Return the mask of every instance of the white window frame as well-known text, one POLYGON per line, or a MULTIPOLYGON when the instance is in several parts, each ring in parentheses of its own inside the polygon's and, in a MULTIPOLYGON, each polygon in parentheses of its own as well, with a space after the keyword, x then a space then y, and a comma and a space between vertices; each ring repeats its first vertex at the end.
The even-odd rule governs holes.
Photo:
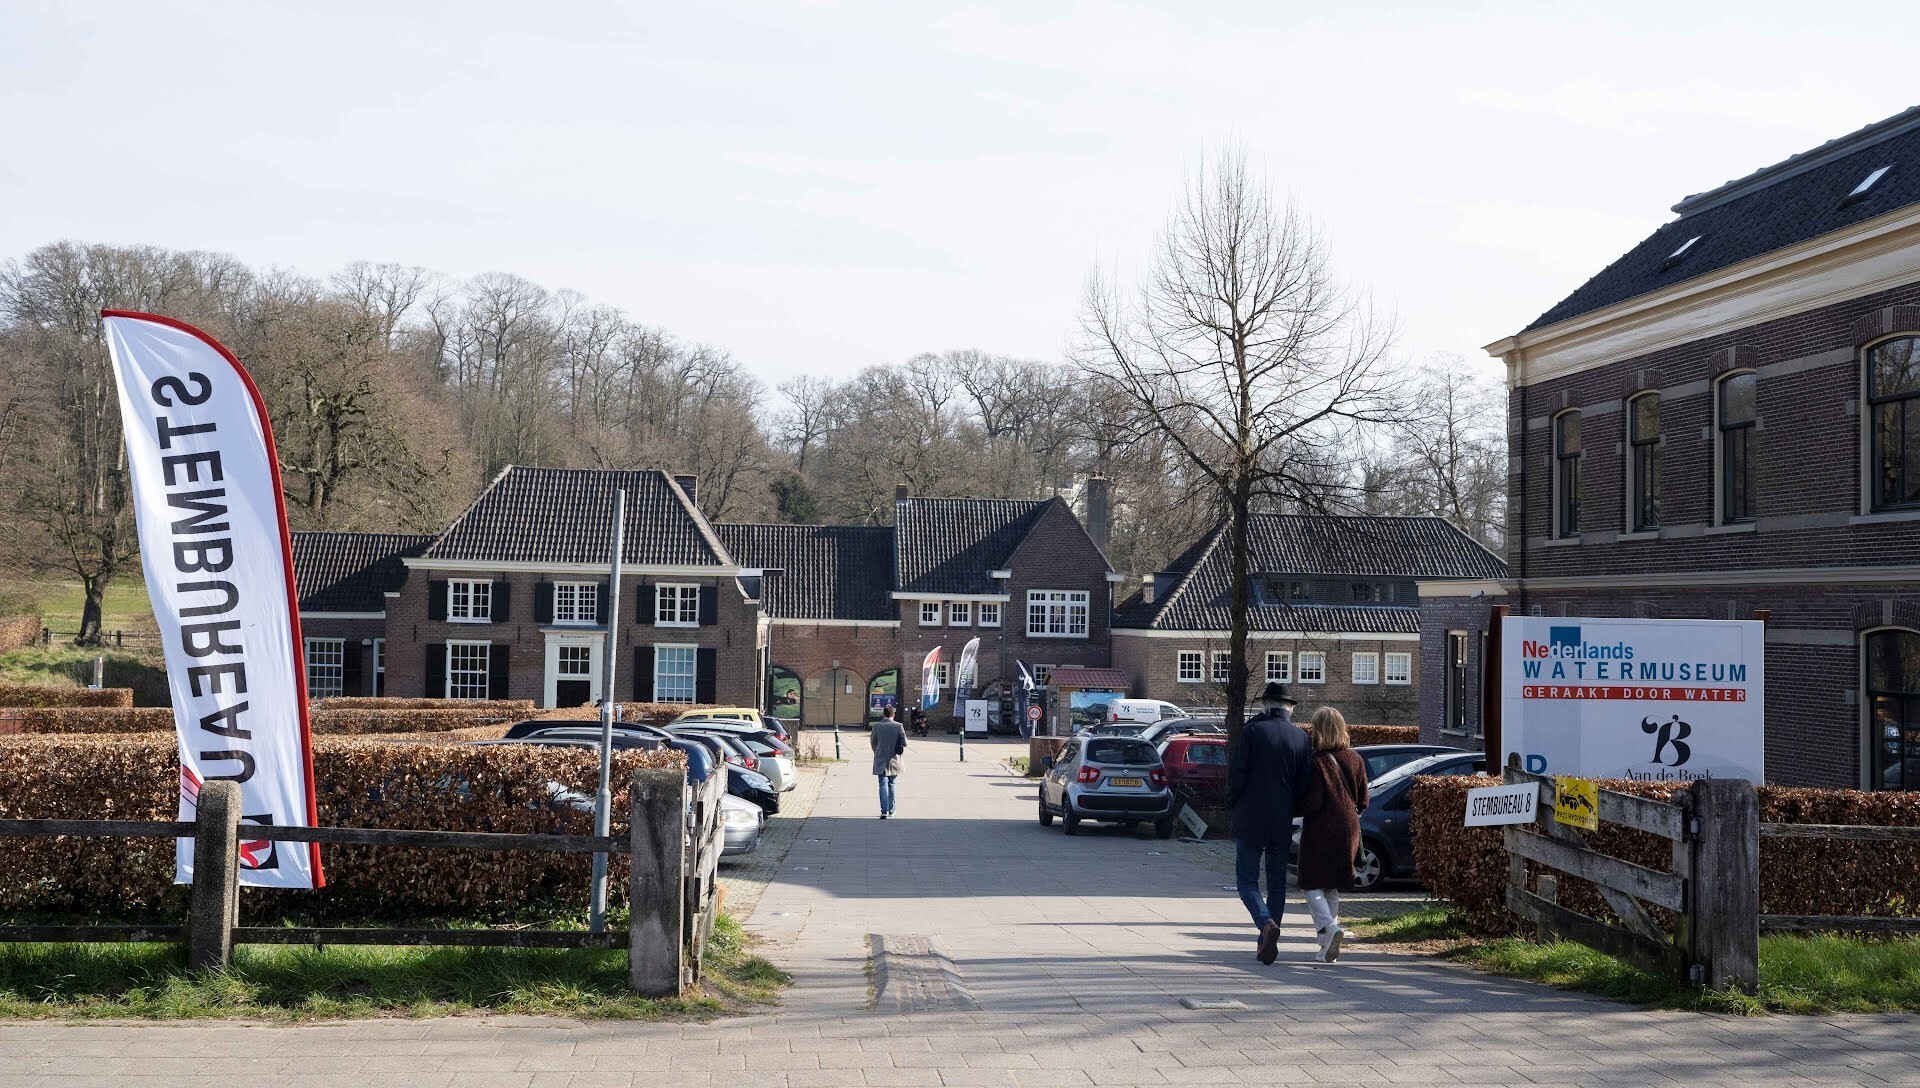
POLYGON ((447 584, 447 621, 454 623, 491 623, 491 591, 492 581, 488 579, 448 579, 447 584))
POLYGON ((1199 650, 1178 650, 1176 657, 1176 682, 1197 684, 1205 682, 1205 654, 1199 650))
POLYGON ((1049 684, 1052 670, 1054 666, 1050 664, 1037 664, 1029 666, 1038 685, 1044 687, 1049 684))
POLYGON ((1089 637, 1090 619, 1089 595, 1087 591, 1036 589, 1027 591, 1028 608, 1026 636, 1032 638, 1069 638, 1084 639, 1089 637))
POLYGON ((1326 653, 1319 651, 1301 651, 1298 655, 1297 683, 1306 684, 1326 684, 1326 653))
MULTIPOLYGON (((598 624, 599 595, 600 585, 596 582, 554 582, 553 587, 553 613, 552 622, 558 625, 592 626, 598 624), (565 594, 568 606, 566 616, 562 611, 563 590, 570 591, 565 594), (583 617, 581 607, 582 603, 586 605, 583 617)), ((697 618, 697 597, 696 593, 696 622, 697 618)))
POLYGON ((1380 681, 1380 668, 1379 653, 1374 651, 1353 652, 1351 656, 1352 682, 1356 685, 1377 685, 1380 681))
POLYGON ((669 628, 694 628, 699 626, 700 585, 692 583, 656 583, 654 587, 655 597, 655 615, 654 626, 669 628), (690 604, 691 610, 691 619, 685 618, 690 604))
POLYGON ((385 672, 385 637, 378 637, 371 640, 372 648, 372 668, 373 680, 371 690, 371 694, 376 697, 383 696, 385 692, 384 676, 385 672))
POLYGON ((491 660, 491 642, 484 640, 451 640, 446 643, 446 658, 444 674, 447 698, 483 701, 490 698, 491 688, 490 664, 491 660), (470 651, 478 649, 480 662, 477 670, 470 666, 456 670, 456 655, 458 651, 470 651), (457 694, 456 690, 470 692, 477 688, 478 694, 457 694), (478 677, 477 685, 470 678, 477 673, 478 677), (457 675, 469 677, 463 681, 457 681, 457 675))
POLYGON ((919 606, 919 627, 936 627, 943 626, 942 617, 942 602, 936 601, 920 601, 919 606))
POLYGON ((313 699, 341 696, 345 694, 344 685, 346 640, 342 638, 305 638, 304 658, 308 698, 313 699), (317 662, 315 658, 316 651, 330 651, 338 656, 331 662, 317 662), (331 684, 319 682, 327 675, 324 670, 331 670, 331 684))
POLYGON ((1211 666, 1209 674, 1213 683, 1218 684, 1225 684, 1229 682, 1231 667, 1231 655, 1229 651, 1213 651, 1211 655, 1211 666))
POLYGON ((1266 651, 1264 661, 1264 674, 1267 682, 1292 683, 1292 660, 1293 656, 1291 651, 1266 651), (1276 670, 1276 664, 1281 667, 1276 670))
POLYGON ((961 627, 972 626, 971 614, 972 610, 969 602, 947 602, 947 626, 961 627))
POLYGON ((1408 652, 1388 652, 1383 654, 1383 666, 1382 679, 1384 684, 1392 686, 1404 686, 1412 684, 1412 654, 1408 652))
POLYGON ((698 688, 698 646, 694 644, 654 644, 653 702, 692 704, 696 700, 698 688), (664 670, 670 652, 677 658, 683 650, 688 664, 687 671, 683 674, 677 671, 670 673, 664 670), (685 698, 669 697, 665 692, 665 680, 678 681, 682 674, 685 678, 685 698))
POLYGON ((937 662, 934 667, 934 678, 936 690, 944 690, 950 686, 951 671, 949 662, 937 662))
POLYGON ((999 628, 1002 624, 1002 603, 997 602, 980 602, 976 619, 976 626, 999 628))

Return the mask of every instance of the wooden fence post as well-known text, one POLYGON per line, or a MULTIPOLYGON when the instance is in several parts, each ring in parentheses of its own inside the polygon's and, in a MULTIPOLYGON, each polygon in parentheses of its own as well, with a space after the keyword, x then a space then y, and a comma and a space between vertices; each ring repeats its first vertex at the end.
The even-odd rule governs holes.
POLYGON ((1744 780, 1702 779, 1692 783, 1693 813, 1700 824, 1691 873, 1692 955, 1704 968, 1703 982, 1709 989, 1754 991, 1758 980, 1759 900, 1758 896, 1759 832, 1757 794, 1752 784, 1744 780))
POLYGON ((193 970, 224 967, 230 962, 233 929, 237 921, 238 829, 241 811, 241 790, 237 782, 223 780, 205 781, 198 792, 194 833, 194 859, 188 925, 187 968, 193 970))
POLYGON ((630 918, 629 925, 630 983, 636 992, 645 996, 674 996, 680 994, 685 966, 684 903, 687 781, 683 770, 675 768, 637 770, 632 781, 630 918))

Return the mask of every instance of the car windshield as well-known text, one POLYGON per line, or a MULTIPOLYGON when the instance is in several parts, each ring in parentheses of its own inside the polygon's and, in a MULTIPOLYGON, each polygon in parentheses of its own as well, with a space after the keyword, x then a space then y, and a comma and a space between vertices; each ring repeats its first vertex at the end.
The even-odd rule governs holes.
POLYGON ((1094 738, 1087 742, 1085 762, 1103 764, 1153 764, 1158 762, 1158 756, 1153 747, 1139 740, 1128 738, 1094 738))
POLYGON ((1217 743, 1195 743, 1187 746, 1186 750, 1187 762, 1197 764, 1226 765, 1226 745, 1217 743))

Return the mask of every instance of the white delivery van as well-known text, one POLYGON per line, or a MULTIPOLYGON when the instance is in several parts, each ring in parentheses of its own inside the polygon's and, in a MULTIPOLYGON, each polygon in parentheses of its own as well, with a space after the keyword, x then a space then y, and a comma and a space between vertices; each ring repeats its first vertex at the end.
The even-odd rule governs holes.
POLYGON ((1179 707, 1163 700, 1143 699, 1118 699, 1109 704, 1107 718, 1108 722, 1136 722, 1144 725, 1164 720, 1188 717, 1187 713, 1179 707))

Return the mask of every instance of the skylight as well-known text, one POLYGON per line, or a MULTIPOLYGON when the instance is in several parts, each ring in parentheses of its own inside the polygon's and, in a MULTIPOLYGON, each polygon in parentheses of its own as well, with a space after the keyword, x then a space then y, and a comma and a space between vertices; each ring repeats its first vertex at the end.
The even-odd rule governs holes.
POLYGON ((1702 236, 1696 234, 1682 244, 1666 258, 1661 266, 1663 270, 1672 266, 1680 261, 1700 241, 1702 236))
POLYGON ((1874 188, 1891 169, 1891 164, 1882 166, 1869 173, 1843 200, 1843 205, 1862 199, 1874 188))

